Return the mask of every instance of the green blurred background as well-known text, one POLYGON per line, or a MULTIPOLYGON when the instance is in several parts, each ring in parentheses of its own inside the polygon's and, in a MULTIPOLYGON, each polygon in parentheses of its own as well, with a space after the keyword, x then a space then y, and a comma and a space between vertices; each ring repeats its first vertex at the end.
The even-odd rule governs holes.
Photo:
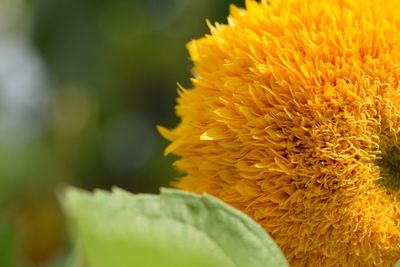
POLYGON ((168 186, 169 182, 177 176, 172 167, 173 157, 164 158, 162 152, 168 143, 160 137, 155 128, 157 124, 173 127, 178 121, 174 114, 177 82, 190 88, 191 65, 185 46, 187 42, 208 32, 205 20, 226 22, 230 2, 242 7, 244 1, 211 0, 0 0, 0 245, 0 266, 63 266, 70 251, 65 225, 56 197, 57 190, 68 184, 88 189, 118 186, 133 192, 158 192, 160 186, 168 186))

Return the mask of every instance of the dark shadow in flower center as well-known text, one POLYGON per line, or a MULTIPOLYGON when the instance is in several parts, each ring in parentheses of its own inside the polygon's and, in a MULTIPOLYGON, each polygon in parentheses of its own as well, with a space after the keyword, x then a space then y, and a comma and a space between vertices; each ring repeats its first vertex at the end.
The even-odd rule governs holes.
POLYGON ((387 152, 382 154, 381 159, 377 160, 377 163, 380 169, 380 173, 382 178, 380 181, 382 185, 386 188, 390 190, 400 190, 400 148, 394 147, 387 152))

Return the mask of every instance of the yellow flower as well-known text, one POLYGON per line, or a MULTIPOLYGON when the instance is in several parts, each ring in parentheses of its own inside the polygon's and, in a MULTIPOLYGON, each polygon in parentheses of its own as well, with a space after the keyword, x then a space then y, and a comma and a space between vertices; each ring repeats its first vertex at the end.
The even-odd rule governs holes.
POLYGON ((327 1, 305 0, 275 0, 259 2, 248 0, 245 10, 232 6, 227 25, 210 26, 212 34, 192 42, 188 46, 194 65, 193 89, 188 90, 181 88, 177 109, 181 122, 174 130, 160 129, 161 133, 172 142, 165 151, 180 156, 175 166, 186 175, 176 183, 179 188, 195 192, 208 192, 247 213, 264 227, 281 247, 292 266, 392 266, 400 256, 400 40, 400 0, 333 0, 327 1))

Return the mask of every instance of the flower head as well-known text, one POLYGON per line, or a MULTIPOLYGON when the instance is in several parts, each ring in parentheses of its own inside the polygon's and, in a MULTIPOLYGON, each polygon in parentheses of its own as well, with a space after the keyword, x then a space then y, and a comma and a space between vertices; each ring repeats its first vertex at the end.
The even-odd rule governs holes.
POLYGON ((396 0, 340 0, 324 1, 302 0, 275 0, 259 2, 248 0, 245 9, 232 6, 227 25, 210 26, 212 34, 191 42, 188 46, 194 65, 193 89, 188 90, 181 88, 177 108, 181 122, 174 130, 160 129, 161 133, 172 142, 165 151, 180 156, 175 166, 186 175, 177 182, 178 187, 190 191, 211 193, 248 214, 264 227, 273 237, 293 266, 392 266, 400 256, 400 36, 400 2, 396 0))

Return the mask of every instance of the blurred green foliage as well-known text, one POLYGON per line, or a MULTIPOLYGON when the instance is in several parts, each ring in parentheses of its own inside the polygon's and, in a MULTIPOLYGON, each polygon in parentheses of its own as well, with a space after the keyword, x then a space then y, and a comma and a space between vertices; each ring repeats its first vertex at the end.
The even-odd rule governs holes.
POLYGON ((35 24, 33 37, 51 73, 54 85, 52 89, 54 95, 51 139, 66 170, 73 171, 66 176, 78 177, 79 183, 89 187, 94 185, 105 187, 114 184, 137 191, 157 191, 160 185, 165 185, 176 175, 171 172, 171 160, 164 160, 161 152, 166 144, 155 131, 155 125, 160 124, 173 126, 177 121, 173 114, 176 94, 176 82, 180 82, 189 87, 191 65, 184 45, 193 38, 198 38, 208 31, 205 19, 224 21, 228 11, 229 1, 148 0, 136 1, 94 1, 44 0, 34 5, 35 24))
POLYGON ((0 266, 11 266, 12 262, 13 252, 13 248, 15 241, 16 235, 15 230, 12 226, 5 222, 0 219, 0 266))
POLYGON ((115 185, 133 192, 158 192, 159 186, 168 186, 171 180, 180 175, 172 167, 173 158, 164 158, 162 154, 167 142, 158 135, 155 127, 158 123, 172 128, 177 122, 174 112, 177 81, 190 89, 191 63, 184 45, 192 39, 199 38, 208 32, 205 20, 225 22, 231 2, 243 7, 243 1, 212 0, 43 0, 0 0, 0 56, 3 62, 14 62, 15 66, 0 63, 0 178, 0 204, 3 210, 0 214, 1 266, 58 266, 69 252, 65 236, 64 223, 55 195, 56 190, 64 184, 71 184, 89 189, 106 188, 115 185), (19 93, 13 87, 22 89, 19 93))

